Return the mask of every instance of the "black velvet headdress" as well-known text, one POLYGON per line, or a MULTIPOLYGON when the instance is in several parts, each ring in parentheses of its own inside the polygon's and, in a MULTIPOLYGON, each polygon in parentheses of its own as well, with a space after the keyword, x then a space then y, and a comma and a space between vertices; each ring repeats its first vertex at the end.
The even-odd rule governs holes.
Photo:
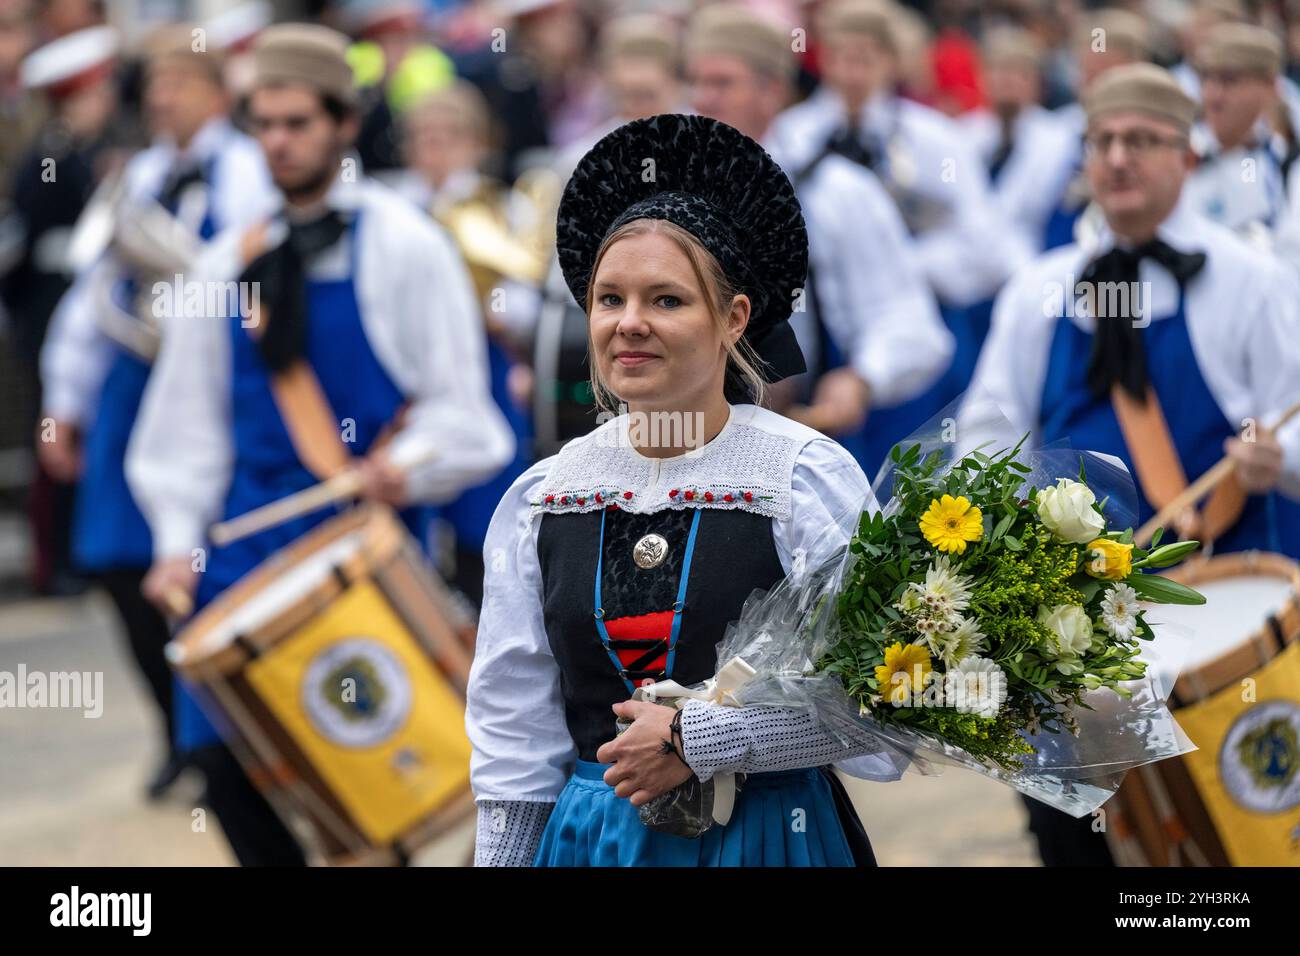
MULTIPOLYGON (((751 299, 751 315, 744 335, 764 363, 758 371, 770 383, 806 371, 805 361, 788 321, 807 274, 807 235, 799 203, 785 173, 758 143, 726 124, 700 116, 666 114, 627 123, 600 140, 579 163, 565 189, 557 216, 558 257, 568 286, 580 306, 584 306, 597 252, 606 237, 625 223, 639 218, 664 219, 684 228, 715 256, 728 278, 751 299)), ((728 401, 749 400, 729 378, 728 401)))

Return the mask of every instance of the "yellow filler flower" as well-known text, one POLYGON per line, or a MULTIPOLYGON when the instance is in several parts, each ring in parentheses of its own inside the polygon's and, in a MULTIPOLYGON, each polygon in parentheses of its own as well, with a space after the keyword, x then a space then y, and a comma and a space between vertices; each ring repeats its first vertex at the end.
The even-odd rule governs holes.
POLYGON ((925 539, 933 546, 942 551, 960 554, 965 552, 967 542, 978 541, 982 536, 982 514, 979 508, 971 504, 965 496, 954 498, 946 493, 942 498, 932 500, 927 512, 921 516, 919 524, 925 539))
POLYGON ((919 645, 896 643, 885 649, 885 664, 874 667, 880 693, 891 703, 903 705, 913 693, 922 693, 927 675, 932 671, 931 657, 927 649, 919 645))

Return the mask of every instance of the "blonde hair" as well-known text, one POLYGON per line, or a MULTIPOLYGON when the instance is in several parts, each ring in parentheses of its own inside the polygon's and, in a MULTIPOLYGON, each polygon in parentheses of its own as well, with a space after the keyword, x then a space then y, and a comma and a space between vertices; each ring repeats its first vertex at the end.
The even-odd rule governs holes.
MULTIPOLYGON (((727 320, 734 298, 741 293, 726 275, 715 257, 689 232, 671 221, 656 219, 635 219, 619 227, 604 240, 596 255, 584 305, 589 319, 593 308, 595 277, 605 254, 617 241, 632 236, 659 233, 673 240, 686 256, 704 296, 709 312, 722 336, 727 358, 724 386, 730 381, 740 385, 749 393, 754 404, 762 404, 766 396, 765 381, 757 369, 762 361, 743 335, 732 344, 727 338, 727 320)), ((618 399, 602 381, 588 322, 589 367, 594 401, 599 408, 610 413, 617 413, 618 399)))

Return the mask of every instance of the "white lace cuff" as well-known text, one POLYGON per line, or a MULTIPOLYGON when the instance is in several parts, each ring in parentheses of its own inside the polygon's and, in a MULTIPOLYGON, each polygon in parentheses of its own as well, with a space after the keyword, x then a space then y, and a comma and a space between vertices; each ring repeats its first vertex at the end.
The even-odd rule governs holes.
POLYGON ((474 866, 519 867, 531 866, 541 840, 546 824, 555 805, 551 802, 490 800, 480 800, 477 805, 478 813, 474 860, 474 866))
POLYGON ((820 766, 880 751, 880 745, 872 743, 846 744, 819 723, 809 710, 766 706, 730 707, 690 699, 684 706, 681 720, 682 742, 687 764, 702 782, 721 772, 761 773, 820 766))

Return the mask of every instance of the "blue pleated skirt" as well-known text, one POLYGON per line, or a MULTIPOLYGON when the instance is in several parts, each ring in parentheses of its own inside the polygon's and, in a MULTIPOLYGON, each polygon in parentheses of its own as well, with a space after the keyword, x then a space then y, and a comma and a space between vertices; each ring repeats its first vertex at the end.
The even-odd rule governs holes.
POLYGON ((750 775, 745 782, 728 825, 713 827, 694 840, 653 831, 641 824, 636 808, 601 779, 609 765, 579 760, 551 815, 534 862, 534 866, 747 866, 855 866, 851 849, 838 817, 829 783, 816 768, 750 775))

